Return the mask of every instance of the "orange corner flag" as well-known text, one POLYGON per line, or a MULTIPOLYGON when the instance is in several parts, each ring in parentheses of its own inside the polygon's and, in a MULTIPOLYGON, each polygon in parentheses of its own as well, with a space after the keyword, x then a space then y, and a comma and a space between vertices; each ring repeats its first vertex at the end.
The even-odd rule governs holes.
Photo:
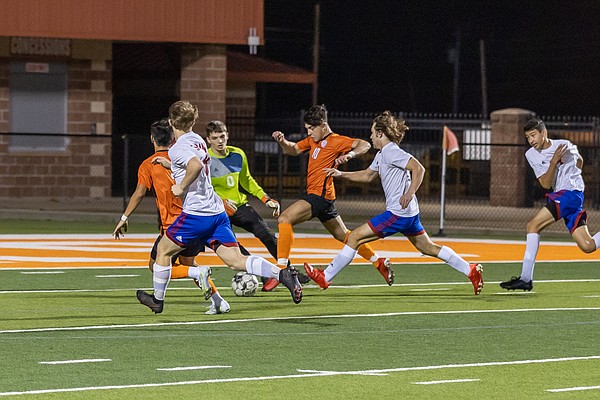
POLYGON ((444 126, 443 131, 443 140, 442 147, 446 152, 448 156, 459 150, 458 140, 455 134, 446 126, 444 126))

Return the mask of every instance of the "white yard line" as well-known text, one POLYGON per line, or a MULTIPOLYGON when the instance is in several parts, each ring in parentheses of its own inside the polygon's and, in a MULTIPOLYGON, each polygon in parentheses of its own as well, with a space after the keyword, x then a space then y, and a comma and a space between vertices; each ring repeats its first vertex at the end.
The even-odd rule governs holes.
MULTIPOLYGON (((62 289, 30 290, 8 290, 0 291, 0 294, 19 294, 42 293, 65 293, 88 292, 104 292, 135 291, 139 289, 148 290, 152 290, 152 288, 122 288, 118 289, 62 289)), ((427 283, 408 283, 394 284, 393 287, 415 287, 438 286, 472 285, 472 282, 431 282, 427 283)), ((571 279, 567 280, 536 280, 535 283, 585 283, 600 282, 600 279, 571 279)), ((328 289, 355 289, 381 287, 388 287, 388 284, 383 284, 361 285, 331 285, 328 289)), ((497 292, 492 294, 502 295, 511 294, 534 294, 535 292, 507 291, 505 292, 497 292)), ((194 287, 182 288, 170 286, 168 290, 198 290, 194 287)), ((500 281, 486 281, 486 285, 492 285, 500 283, 500 281)), ((227 290, 231 286, 217 286, 218 290, 227 290)), ((313 284, 309 284, 302 286, 305 288, 318 288, 313 284)), ((426 290, 449 290, 445 288, 439 289, 423 289, 426 290)), ((189 281, 189 279, 183 279, 178 281, 189 281)), ((176 281, 172 281, 171 285, 176 284, 176 281)), ((135 267, 146 269, 147 267, 135 267)), ((600 296, 587 296, 590 297, 600 297, 600 296)), ((94 269, 103 267, 94 267, 94 269)), ((117 275, 120 277, 125 275, 117 275)))
POLYGON ((507 313, 546 312, 593 311, 599 311, 600 307, 582 307, 580 308, 538 308, 516 309, 469 310, 429 311, 398 312, 388 313, 358 314, 326 315, 306 316, 272 317, 245 319, 232 319, 159 323, 133 324, 101 325, 82 326, 72 327, 58 327, 4 330, 0 330, 0 334, 43 332, 66 331, 84 331, 89 330, 133 328, 159 327, 174 326, 186 326, 252 322, 275 321, 298 320, 321 319, 354 318, 367 318, 380 317, 403 316, 426 315, 478 314, 507 313))
POLYGON ((554 393, 563 392, 579 391, 592 390, 600 390, 600 386, 584 386, 582 387, 561 388, 559 389, 548 389, 545 391, 554 393))
POLYGON ((412 382, 412 384, 421 385, 433 385, 437 384, 456 383, 473 382, 480 381, 480 379, 457 379, 453 380, 444 380, 430 381, 412 382))
POLYGON ((62 274, 65 272, 63 271, 22 271, 21 274, 29 275, 40 274, 62 274))
POLYGON ((287 375, 260 376, 252 377, 227 378, 176 382, 156 383, 104 386, 80 387, 73 388, 49 389, 14 392, 0 392, 0 396, 8 396, 32 394, 62 393, 69 392, 81 392, 99 390, 108 390, 142 388, 176 386, 231 382, 256 381, 261 381, 283 379, 289 379, 308 378, 338 375, 357 375, 386 374, 392 372, 398 372, 460 368, 501 366, 533 364, 589 360, 596 359, 600 359, 600 356, 590 356, 586 357, 570 357, 551 359, 525 360, 494 362, 459 364, 454 364, 430 366, 410 367, 379 369, 359 371, 326 371, 314 373, 310 373, 287 375))
POLYGON ((184 367, 162 368, 158 368, 155 370, 162 371, 181 371, 196 370, 213 369, 226 368, 230 368, 233 366, 222 366, 217 365, 213 366, 192 366, 184 367))
POLYGON ((87 363, 104 362, 108 362, 113 360, 111 359, 79 359, 75 360, 71 360, 53 361, 43 361, 38 363, 41 364, 56 365, 63 364, 72 364, 87 363))
POLYGON ((138 277, 141 275, 137 274, 127 274, 129 275, 123 274, 117 274, 113 275, 95 275, 96 278, 121 278, 138 277))

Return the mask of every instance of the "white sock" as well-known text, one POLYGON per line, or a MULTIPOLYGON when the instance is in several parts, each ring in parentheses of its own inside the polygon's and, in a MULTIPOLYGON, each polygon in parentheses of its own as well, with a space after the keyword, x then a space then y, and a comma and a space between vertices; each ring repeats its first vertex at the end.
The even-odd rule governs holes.
POLYGON ((171 265, 165 266, 161 266, 155 263, 153 267, 153 277, 154 297, 158 300, 164 300, 166 291, 171 275, 171 265))
POLYGON ((222 297, 219 292, 214 292, 211 296, 211 302, 215 307, 216 308, 220 307, 221 303, 224 299, 222 297))
POLYGON ((198 265, 193 267, 191 265, 188 270, 188 277, 198 280, 199 280, 200 272, 198 265))
POLYGON ((246 266, 246 271, 251 274, 263 277, 269 278, 273 278, 278 279, 279 277, 280 268, 261 257, 252 255, 247 257, 246 266))
POLYGON ((380 257, 376 252, 369 260, 371 263, 375 263, 380 257))
POLYGON ((528 233, 526 240, 526 248, 522 266, 521 281, 528 282, 532 281, 533 277, 535 261, 539 247, 540 239, 540 234, 536 233, 528 233))
POLYGON ((284 267, 288 267, 287 266, 289 262, 289 259, 287 258, 278 258, 277 261, 277 265, 284 267))
POLYGON ((336 256, 325 270, 324 273, 326 281, 329 282, 343 269, 353 260, 357 253, 357 250, 345 245, 343 249, 336 256))
POLYGON ((599 247, 600 249, 600 232, 598 232, 592 237, 594 241, 596 246, 596 251, 599 247))
POLYGON ((470 269, 470 264, 461 257, 452 249, 446 246, 442 246, 440 251, 437 257, 445 262, 453 268, 462 273, 468 276, 470 269))

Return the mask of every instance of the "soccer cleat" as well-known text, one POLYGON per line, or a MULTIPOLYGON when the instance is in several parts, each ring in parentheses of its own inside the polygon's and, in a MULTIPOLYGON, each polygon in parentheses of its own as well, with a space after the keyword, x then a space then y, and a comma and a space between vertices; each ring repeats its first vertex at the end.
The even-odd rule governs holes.
POLYGON ((209 306, 207 312, 206 310, 205 314, 210 315, 214 315, 228 313, 231 309, 229 304, 226 300, 222 300, 220 306, 216 307, 214 303, 213 303, 209 306))
POLYGON ((533 283, 532 281, 526 282, 520 279, 521 277, 517 277, 513 276, 510 280, 506 281, 500 283, 500 287, 507 290, 518 290, 516 289, 527 291, 531 291, 533 288, 533 283))
POLYGON ((290 292, 292 296, 293 300, 295 304, 299 304, 302 300, 302 287, 298 280, 298 272, 295 267, 287 267, 279 272, 279 280, 290 292))
POLYGON ((275 289, 279 284, 280 283, 279 280, 278 280, 274 278, 269 278, 263 285, 261 290, 264 292, 269 292, 275 289))
POLYGON ((471 281, 473 285, 475 295, 479 295, 484 286, 484 282, 482 276, 483 268, 481 264, 475 264, 470 264, 470 272, 468 275, 468 277, 471 281))
POLYGON ((324 270, 319 269, 312 267, 309 263, 304 263, 304 268, 307 274, 315 283, 323 289, 327 289, 330 285, 330 282, 327 282, 324 274, 324 270))
POLYGON ((209 278, 212 273, 211 267, 198 267, 200 272, 199 271, 198 287, 202 290, 205 300, 207 300, 211 297, 212 293, 212 288, 209 282, 209 278))
POLYGON ((299 271, 298 272, 298 279, 300 283, 301 284, 303 285, 309 282, 310 282, 311 278, 305 274, 299 271))
POLYGON ((152 295, 147 293, 142 290, 138 290, 136 293, 137 298, 141 304, 145 305, 149 308, 156 314, 161 313, 163 310, 164 304, 164 300, 158 300, 152 295))
POLYGON ((389 286, 393 285, 395 276, 393 271, 390 266, 391 264, 389 258, 379 258, 375 263, 375 267, 380 273, 384 278, 389 286))

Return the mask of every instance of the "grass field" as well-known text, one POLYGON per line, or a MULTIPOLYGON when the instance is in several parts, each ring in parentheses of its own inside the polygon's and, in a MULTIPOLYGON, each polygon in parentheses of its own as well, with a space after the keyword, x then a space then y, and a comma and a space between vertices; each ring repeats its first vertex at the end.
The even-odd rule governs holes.
POLYGON ((302 304, 294 306, 287 290, 282 289, 248 298, 235 298, 228 287, 233 271, 214 267, 215 282, 232 306, 231 314, 212 316, 203 314, 208 303, 201 299, 197 288, 188 280, 171 281, 163 314, 155 315, 136 301, 134 290, 151 286, 151 274, 146 268, 0 268, 0 365, 0 397, 13 395, 26 398, 73 399, 202 398, 225 399, 463 399, 472 398, 583 399, 600 398, 600 271, 597 261, 579 262, 541 262, 537 264, 534 292, 504 292, 496 284, 521 270, 519 264, 498 262, 485 265, 486 285, 481 296, 474 296, 466 278, 445 265, 424 263, 395 265, 397 284, 389 288, 371 266, 354 264, 344 270, 326 292, 307 284, 302 304))

